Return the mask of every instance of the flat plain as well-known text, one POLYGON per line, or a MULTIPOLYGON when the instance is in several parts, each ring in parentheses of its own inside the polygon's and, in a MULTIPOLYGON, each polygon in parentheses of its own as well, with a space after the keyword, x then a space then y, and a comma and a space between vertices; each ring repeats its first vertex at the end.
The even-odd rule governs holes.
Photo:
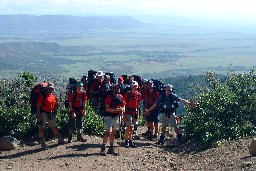
MULTIPOLYGON (((87 70, 102 70, 105 72, 113 72, 117 75, 126 74, 138 74, 145 77, 157 78, 162 77, 170 77, 182 75, 189 75, 202 74, 208 71, 213 71, 224 74, 231 70, 238 72, 246 72, 254 67, 256 62, 256 32, 239 28, 225 27, 208 25, 206 26, 199 25, 197 26, 154 26, 148 28, 124 29, 102 29, 87 31, 52 31, 40 32, 18 33, 0 33, 0 47, 7 46, 12 48, 0 48, 0 59, 4 60, 12 58, 17 59, 28 58, 28 62, 22 65, 16 64, 17 67, 5 68, 0 64, 0 73, 4 75, 15 72, 28 71, 38 73, 45 73, 50 70, 50 73, 56 73, 66 77, 80 77, 87 74, 87 70), (35 43, 37 47, 32 47, 35 43), (11 45, 15 43, 15 46, 11 45)), ((3 65, 8 66, 9 63, 3 65)))

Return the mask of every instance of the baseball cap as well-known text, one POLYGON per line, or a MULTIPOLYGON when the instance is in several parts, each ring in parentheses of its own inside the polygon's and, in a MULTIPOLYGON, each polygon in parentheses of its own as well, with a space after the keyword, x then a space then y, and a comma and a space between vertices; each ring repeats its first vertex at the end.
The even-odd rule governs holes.
POLYGON ((133 81, 131 85, 132 86, 138 86, 138 82, 137 81, 133 81))
POLYGON ((117 80, 119 80, 123 81, 124 80, 122 76, 121 76, 117 78, 119 79, 117 80))
POLYGON ((76 87, 83 86, 83 83, 81 82, 77 82, 76 85, 76 87))

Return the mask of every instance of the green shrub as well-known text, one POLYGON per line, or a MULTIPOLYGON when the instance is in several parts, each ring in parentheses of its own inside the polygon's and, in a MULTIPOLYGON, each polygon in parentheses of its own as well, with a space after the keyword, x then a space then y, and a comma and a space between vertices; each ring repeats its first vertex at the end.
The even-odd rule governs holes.
MULTIPOLYGON (((37 78, 30 73, 24 72, 19 75, 19 77, 8 80, 4 79, 0 83, 0 136, 11 135, 17 138, 23 139, 27 137, 31 137, 37 135, 36 117, 30 113, 30 108, 29 99, 31 88, 34 85, 37 78)), ((59 107, 56 120, 57 120, 57 125, 61 134, 66 136, 68 133, 68 110, 64 106, 65 95, 65 90, 64 81, 61 83, 62 87, 58 87, 56 94, 59 94, 59 107)), ((91 107, 87 104, 87 113, 86 117, 84 121, 84 133, 92 135, 98 135, 102 134, 104 130, 102 118, 93 111, 91 107)), ((48 134, 48 128, 46 134, 51 137, 52 133, 48 134)), ((55 80, 57 80, 53 79, 54 83, 58 85, 55 80)))
POLYGON ((104 132, 103 118, 97 113, 95 111, 87 102, 87 104, 86 117, 85 117, 83 129, 86 134, 91 135, 102 135, 104 132))
POLYGON ((196 109, 187 108, 187 113, 184 118, 184 122, 187 128, 187 136, 191 139, 195 139, 200 141, 201 143, 206 144, 213 146, 218 144, 221 140, 231 140, 250 135, 255 131, 256 93, 256 76, 253 70, 246 74, 247 73, 239 74, 229 73, 227 79, 222 82, 217 79, 215 73, 211 72, 208 73, 204 76, 209 84, 209 86, 203 88, 201 87, 198 88, 201 92, 195 97, 198 101, 199 105, 196 109))

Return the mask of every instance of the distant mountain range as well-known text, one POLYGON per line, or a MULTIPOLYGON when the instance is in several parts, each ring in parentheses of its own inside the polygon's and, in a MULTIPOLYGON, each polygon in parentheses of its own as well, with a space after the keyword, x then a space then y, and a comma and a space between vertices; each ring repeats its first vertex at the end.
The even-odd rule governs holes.
POLYGON ((0 15, 0 30, 21 30, 25 31, 34 30, 76 30, 80 29, 84 30, 102 28, 134 28, 143 27, 147 25, 147 24, 139 21, 132 17, 127 16, 118 17, 120 16, 108 16, 104 17, 99 16, 79 17, 75 16, 57 15, 44 15, 40 16, 28 15, 0 15))

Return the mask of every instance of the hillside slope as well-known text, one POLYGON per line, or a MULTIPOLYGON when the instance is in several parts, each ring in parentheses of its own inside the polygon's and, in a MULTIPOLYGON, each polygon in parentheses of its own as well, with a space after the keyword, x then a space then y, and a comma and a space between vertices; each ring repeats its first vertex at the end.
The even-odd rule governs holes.
POLYGON ((77 30, 81 29, 85 30, 89 29, 110 28, 122 29, 120 28, 130 28, 146 26, 146 24, 135 19, 136 18, 125 16, 107 16, 103 17, 99 16, 81 17, 76 16, 56 15, 44 15, 40 16, 28 15, 0 15, 0 22, 1 20, 0 30, 21 30, 25 31, 25 30, 29 31, 34 30, 77 30))
POLYGON ((138 170, 142 171, 147 170, 230 170, 234 171, 239 170, 256 170, 256 157, 249 154, 248 149, 251 139, 249 138, 242 139, 235 141, 226 143, 221 147, 204 150, 199 150, 198 146, 192 143, 187 143, 180 146, 175 146, 175 139, 171 138, 169 147, 166 146, 162 148, 155 145, 155 141, 147 141, 143 138, 135 141, 138 146, 136 149, 127 149, 123 147, 120 147, 120 156, 115 156, 111 155, 103 156, 99 156, 100 146, 102 139, 99 137, 87 137, 88 141, 86 143, 74 142, 68 144, 56 146, 56 142, 48 142, 50 149, 43 151, 40 149, 39 145, 33 146, 24 146, 12 151, 5 151, 0 153, 0 170, 17 170, 21 171, 34 170, 53 170, 55 171, 70 170, 138 170))

